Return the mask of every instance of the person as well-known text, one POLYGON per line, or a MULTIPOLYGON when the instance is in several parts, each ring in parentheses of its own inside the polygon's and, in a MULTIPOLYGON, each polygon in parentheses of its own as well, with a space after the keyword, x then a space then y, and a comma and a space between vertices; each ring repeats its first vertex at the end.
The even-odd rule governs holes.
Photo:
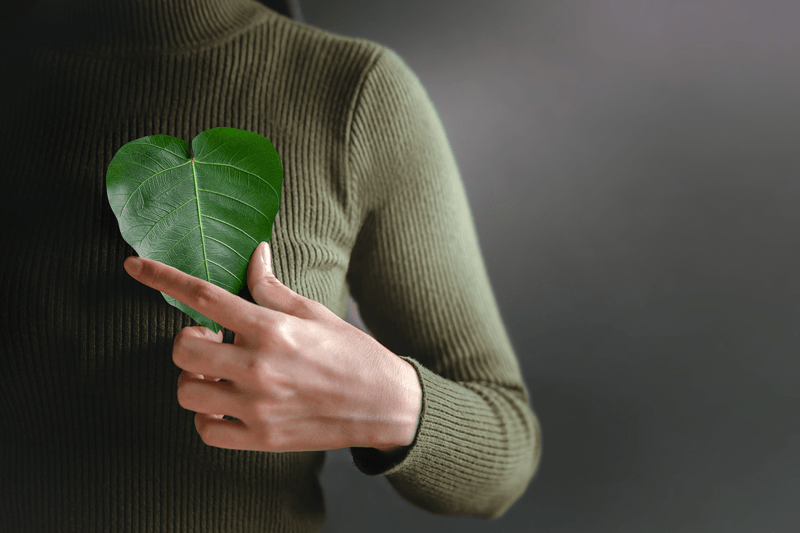
POLYGON ((526 490, 540 462, 542 433, 489 283, 460 174, 440 118, 420 81, 396 52, 375 42, 335 34, 293 21, 253 0, 41 0, 12 24, 3 39, 0 145, 4 146, 0 283, 1 308, 0 403, 5 418, 0 447, 0 523, 10 531, 321 531, 326 510, 319 478, 327 449, 349 448, 356 468, 368 476, 384 475, 402 498, 434 514, 500 517, 526 490), (252 301, 149 259, 134 270, 134 250, 123 240, 105 193, 106 170, 117 149, 146 135, 167 134, 187 141, 217 125, 255 131, 271 141, 280 155, 284 173, 280 207, 269 242, 260 244, 250 260, 247 282, 252 301), (216 335, 164 301, 159 290, 183 300, 226 328, 216 335), (343 321, 350 294, 371 336, 343 321))

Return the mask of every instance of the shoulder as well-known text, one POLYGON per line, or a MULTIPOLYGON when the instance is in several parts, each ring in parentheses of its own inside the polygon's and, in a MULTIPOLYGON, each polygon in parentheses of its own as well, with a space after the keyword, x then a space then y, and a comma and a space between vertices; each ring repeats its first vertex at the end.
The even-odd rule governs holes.
POLYGON ((295 65, 311 67, 324 71, 330 71, 334 69, 367 70, 387 49, 378 43, 366 39, 342 35, 275 14, 270 20, 269 26, 271 35, 270 44, 274 43, 272 52, 295 65))
POLYGON ((269 17, 270 51, 276 61, 290 66, 296 73, 298 68, 313 78, 328 77, 342 81, 347 80, 350 86, 362 85, 368 76, 379 78, 392 78, 398 83, 417 83, 418 79, 401 56, 394 50, 387 46, 372 40, 339 34, 304 23, 293 20, 273 12, 274 16, 269 17))

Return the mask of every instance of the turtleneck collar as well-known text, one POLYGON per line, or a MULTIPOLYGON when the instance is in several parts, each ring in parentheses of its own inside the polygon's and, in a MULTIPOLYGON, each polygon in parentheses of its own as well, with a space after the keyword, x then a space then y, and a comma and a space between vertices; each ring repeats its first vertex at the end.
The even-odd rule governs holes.
POLYGON ((117 53, 133 51, 176 51, 184 48, 208 45, 221 41, 255 22, 263 20, 268 13, 274 13, 255 0, 39 0, 30 10, 24 20, 33 27, 46 46, 88 53, 117 53))

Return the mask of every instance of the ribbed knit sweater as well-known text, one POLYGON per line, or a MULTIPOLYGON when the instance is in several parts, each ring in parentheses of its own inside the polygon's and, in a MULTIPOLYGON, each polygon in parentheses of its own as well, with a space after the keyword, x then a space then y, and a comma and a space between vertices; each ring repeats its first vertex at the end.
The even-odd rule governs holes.
POLYGON ((0 61, 1 224, 0 247, 0 527, 3 531, 170 532, 320 532, 326 514, 319 478, 326 452, 270 453, 221 449, 204 445, 194 426, 192 413, 180 407, 175 393, 180 370, 171 360, 173 342, 180 329, 197 323, 123 271, 123 261, 136 252, 124 241, 106 196, 106 168, 121 145, 147 135, 166 134, 189 141, 204 130, 223 125, 256 132, 271 140, 280 155, 284 172, 281 205, 271 233, 272 267, 280 282, 343 317, 351 294, 370 333, 390 351, 415 366, 424 393, 420 421, 413 445, 391 460, 371 448, 350 448, 355 466, 366 475, 384 475, 403 498, 435 514, 498 517, 524 492, 538 465, 541 447, 540 428, 488 279, 459 170, 438 114, 418 78, 393 50, 370 41, 338 35, 288 19, 251 0, 42 0, 3 36, 0 61))

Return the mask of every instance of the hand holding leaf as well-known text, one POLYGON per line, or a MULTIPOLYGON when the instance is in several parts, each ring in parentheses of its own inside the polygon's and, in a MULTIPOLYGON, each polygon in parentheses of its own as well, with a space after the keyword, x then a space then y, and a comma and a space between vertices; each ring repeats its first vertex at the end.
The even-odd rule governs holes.
POLYGON ((414 441, 421 411, 422 393, 416 370, 366 333, 349 324, 321 304, 298 294, 284 285, 272 273, 269 244, 263 243, 254 253, 248 268, 247 282, 255 303, 249 302, 214 285, 155 261, 128 257, 124 267, 137 281, 166 293, 235 332, 234 344, 222 343, 222 335, 201 326, 183 328, 175 339, 172 355, 174 363, 183 370, 178 381, 178 402, 186 409, 195 412, 196 429, 206 444, 222 448, 277 452, 326 450, 350 447, 372 447, 393 455, 401 452, 414 441))

